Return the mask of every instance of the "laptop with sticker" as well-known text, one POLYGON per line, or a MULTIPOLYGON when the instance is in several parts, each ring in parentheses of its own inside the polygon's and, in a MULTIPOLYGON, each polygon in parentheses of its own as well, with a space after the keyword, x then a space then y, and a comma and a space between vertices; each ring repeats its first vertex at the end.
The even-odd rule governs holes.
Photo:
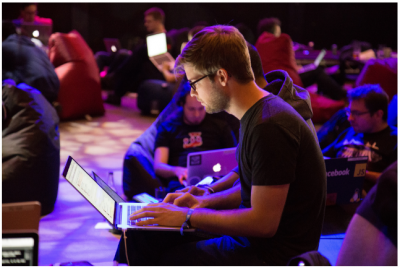
POLYGON ((115 38, 104 38, 103 41, 105 46, 108 53, 114 53, 121 49, 121 45, 119 39, 115 38))
POLYGON ((325 159, 327 182, 327 200, 326 205, 347 204, 361 201, 362 192, 368 157, 359 157, 355 158, 337 158, 325 159))
POLYGON ((188 176, 187 181, 187 186, 194 185, 198 183, 203 179, 208 176, 223 176, 227 174, 234 168, 237 166, 236 155, 236 147, 231 148, 214 150, 191 153, 188 154, 187 159, 188 176))

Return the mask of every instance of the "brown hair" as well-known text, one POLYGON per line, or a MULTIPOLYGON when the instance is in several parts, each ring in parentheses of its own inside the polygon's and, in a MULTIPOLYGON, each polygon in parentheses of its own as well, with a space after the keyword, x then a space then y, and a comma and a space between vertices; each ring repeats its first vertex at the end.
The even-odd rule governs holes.
POLYGON ((148 16, 149 15, 153 16, 154 19, 157 20, 161 21, 164 25, 165 15, 165 14, 163 10, 157 7, 152 7, 144 12, 144 16, 148 16))
POLYGON ((187 44, 182 52, 175 61, 175 73, 184 73, 183 64, 187 63, 192 65, 199 71, 210 76, 211 81, 214 73, 216 73, 218 69, 223 68, 227 71, 229 75, 234 77, 239 83, 244 84, 254 80, 254 75, 251 66, 249 53, 246 42, 241 33, 236 28, 232 26, 217 25, 205 28, 196 34, 191 41, 187 44))
POLYGON ((281 26, 281 23, 279 19, 275 18, 265 18, 259 21, 257 29, 258 35, 259 36, 264 32, 268 32, 274 34, 276 30, 276 26, 281 26))

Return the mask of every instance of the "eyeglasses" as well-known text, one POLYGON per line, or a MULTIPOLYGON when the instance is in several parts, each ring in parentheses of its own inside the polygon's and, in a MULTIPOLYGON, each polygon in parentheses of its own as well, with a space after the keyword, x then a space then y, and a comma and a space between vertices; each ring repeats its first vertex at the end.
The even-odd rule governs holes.
POLYGON ((348 108, 346 108, 345 111, 346 111, 346 115, 348 116, 353 115, 354 117, 358 117, 365 114, 369 113, 369 111, 363 112, 356 111, 352 111, 348 108))
POLYGON ((196 91, 196 85, 195 84, 208 76, 210 75, 206 75, 204 76, 199 79, 195 81, 190 83, 191 82, 188 82, 191 88, 195 91, 196 91))

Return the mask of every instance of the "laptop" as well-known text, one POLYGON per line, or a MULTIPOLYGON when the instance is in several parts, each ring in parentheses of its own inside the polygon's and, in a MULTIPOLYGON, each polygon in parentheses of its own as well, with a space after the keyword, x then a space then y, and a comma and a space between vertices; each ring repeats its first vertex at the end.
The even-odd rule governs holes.
POLYGON ((229 173, 231 170, 237 166, 236 155, 236 147, 231 148, 214 150, 191 153, 188 154, 187 159, 188 176, 187 181, 187 186, 195 185, 208 176, 223 176, 229 173))
MULTIPOLYGON (((117 194, 108 187, 108 189, 102 187, 70 156, 69 156, 62 174, 65 179, 97 210, 98 210, 103 217, 116 229, 131 229, 159 231, 180 231, 180 227, 165 227, 156 225, 152 226, 138 226, 134 224, 139 220, 130 221, 129 216, 134 212, 146 206, 149 203, 137 203, 119 202, 122 200, 114 195, 117 194)), ((192 228, 190 229, 185 229, 184 232, 192 232, 196 230, 192 228)))
POLYGON ((160 70, 162 67, 163 62, 169 62, 172 67, 175 62, 174 58, 168 53, 167 48, 167 41, 166 34, 164 33, 158 33, 160 34, 148 35, 146 38, 148 56, 152 63, 160 70))
POLYGON ((327 200, 326 205, 345 204, 360 202, 362 192, 368 157, 358 157, 356 158, 337 158, 325 159, 327 182, 327 200))
POLYGON ((314 70, 320 65, 320 63, 326 54, 326 50, 324 49, 323 48, 315 60, 314 63, 308 64, 302 67, 298 72, 298 73, 302 73, 314 70))
POLYGON ((52 25, 50 24, 39 24, 29 23, 23 22, 20 27, 21 34, 29 37, 30 38, 38 39, 44 46, 48 46, 49 38, 52 33, 52 25))
POLYGON ((38 266, 38 258, 39 238, 37 232, 33 230, 16 230, 14 231, 3 231, 2 236, 2 266, 38 266))
POLYGON ((103 41, 106 48, 106 51, 110 53, 114 53, 121 49, 121 47, 119 39, 113 38, 104 38, 103 41))

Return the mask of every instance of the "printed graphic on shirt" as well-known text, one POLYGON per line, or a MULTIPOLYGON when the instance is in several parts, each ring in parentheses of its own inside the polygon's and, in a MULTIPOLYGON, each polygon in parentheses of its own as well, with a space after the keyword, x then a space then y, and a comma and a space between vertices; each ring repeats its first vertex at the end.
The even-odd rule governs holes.
POLYGON ((201 135, 203 133, 199 132, 189 132, 189 138, 184 138, 183 141, 183 147, 184 149, 198 147, 202 145, 203 143, 201 135))
POLYGON ((381 160, 382 160, 382 156, 378 153, 379 147, 376 146, 376 142, 371 145, 368 141, 365 145, 363 143, 359 141, 354 139, 350 140, 350 141, 346 139, 343 143, 343 147, 341 151, 338 153, 338 157, 347 158, 354 157, 367 156, 368 158, 368 162, 377 162, 381 160))

